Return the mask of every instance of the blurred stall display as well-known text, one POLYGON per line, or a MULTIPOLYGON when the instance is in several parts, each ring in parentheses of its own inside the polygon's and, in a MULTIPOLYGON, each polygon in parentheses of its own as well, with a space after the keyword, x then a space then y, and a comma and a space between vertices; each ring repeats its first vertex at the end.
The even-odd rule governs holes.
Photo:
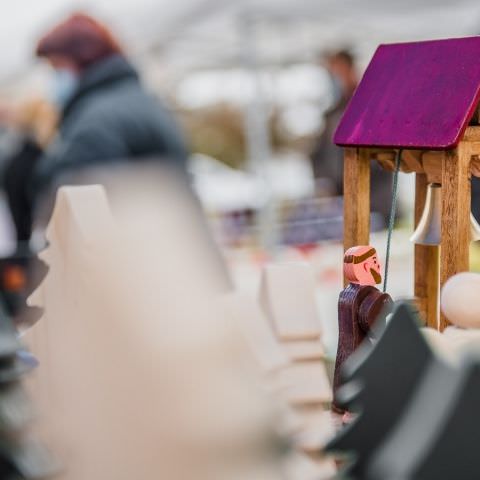
POLYGON ((340 196, 321 199, 307 199, 296 202, 286 202, 281 210, 282 234, 283 243, 287 245, 308 247, 314 245, 319 242, 329 240, 340 241, 343 235, 343 202, 340 196))
MULTIPOLYGON (((343 233, 342 199, 337 197, 329 199, 306 199, 295 201, 276 202, 275 211, 276 224, 269 226, 273 231, 277 232, 278 246, 293 246, 307 251, 320 242, 327 241, 340 241, 343 233)), ((226 247, 252 247, 258 244, 258 221, 259 211, 252 209, 217 212, 209 215, 211 223, 219 244, 226 247)))
MULTIPOLYGON (((320 243, 329 241, 340 242, 343 237, 343 201, 341 197, 333 197, 329 198, 307 198, 296 200, 275 201, 275 216, 276 222, 269 227, 276 232, 277 247, 291 246, 305 252, 312 250, 320 243)), ((255 208, 225 209, 206 212, 218 243, 227 248, 253 247, 259 244, 258 239, 259 210, 255 208)), ((371 222, 372 226, 372 232, 383 230, 384 223, 379 216, 373 213, 371 222)))
MULTIPOLYGON (((192 175, 193 185, 206 212, 218 243, 222 246, 228 248, 252 247, 260 245, 260 234, 262 210, 268 202, 273 211, 271 216, 273 220, 267 227, 276 241, 276 246, 293 246, 307 251, 320 242, 331 241, 340 241, 343 237, 343 202, 341 197, 322 196, 317 198, 314 194, 313 181, 307 167, 306 158, 290 153, 283 156, 278 156, 266 162, 269 184, 263 179, 249 173, 228 167, 214 158, 205 155, 195 154, 190 159, 189 170, 192 175), (273 195, 268 196, 269 190, 273 195)), ((372 211, 371 220, 371 228, 374 233, 384 228, 383 216, 372 211)))

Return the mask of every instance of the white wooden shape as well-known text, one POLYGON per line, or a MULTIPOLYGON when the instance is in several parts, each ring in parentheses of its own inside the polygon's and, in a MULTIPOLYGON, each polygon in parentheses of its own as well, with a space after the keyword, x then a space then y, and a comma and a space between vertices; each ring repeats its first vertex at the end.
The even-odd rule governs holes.
POLYGON ((313 340, 309 341, 291 341, 282 343, 283 348, 288 356, 292 361, 319 360, 323 360, 325 357, 325 351, 323 345, 320 340, 313 340))
POLYGON ((280 385, 284 387, 286 397, 292 405, 317 404, 325 404, 332 401, 332 389, 327 374, 325 365, 320 362, 295 362, 285 369, 279 372, 280 385))
POLYGON ((45 426, 67 467, 63 480, 81 480, 100 477, 104 480, 128 480, 134 478, 168 478, 172 480, 199 480, 249 478, 270 478, 256 473, 275 470, 270 460, 258 462, 257 447, 272 428, 272 408, 263 393, 258 372, 246 346, 237 333, 212 305, 218 297, 218 283, 206 261, 208 254, 203 248, 202 233, 193 229, 189 215, 180 207, 182 200, 172 192, 161 199, 144 195, 142 199, 124 198, 129 210, 113 218, 102 190, 94 187, 61 188, 48 230, 49 246, 45 256, 51 269, 32 300, 39 299, 46 313, 26 336, 37 340, 30 343, 40 362, 35 392, 44 398, 45 426), (246 453, 243 476, 234 464, 218 462, 232 457, 232 447, 246 453))
POLYGON ((245 294, 235 292, 223 296, 220 300, 224 315, 232 321, 240 328, 254 355, 263 370, 269 372, 285 367, 289 364, 289 360, 273 333, 272 329, 260 307, 257 300, 245 294))
POLYGON ((270 320, 278 337, 283 340, 301 340, 318 339, 321 334, 320 324, 315 299, 315 287, 313 271, 306 262, 288 262, 281 264, 273 264, 266 266, 263 272, 260 289, 261 304, 270 320))

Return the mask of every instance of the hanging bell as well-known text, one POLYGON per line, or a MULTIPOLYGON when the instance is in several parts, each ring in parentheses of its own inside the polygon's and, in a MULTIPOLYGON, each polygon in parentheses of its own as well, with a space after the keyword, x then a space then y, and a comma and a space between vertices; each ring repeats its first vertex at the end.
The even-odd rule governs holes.
POLYGON ((441 239, 441 213, 442 209, 441 198, 441 185, 438 183, 428 184, 425 206, 420 220, 414 233, 410 239, 413 243, 423 245, 440 245, 441 239))
MULTIPOLYGON (((432 183, 428 185, 425 206, 420 221, 415 231, 410 239, 413 243, 421 245, 440 245, 441 241, 441 212, 442 208, 441 201, 441 185, 437 183, 432 183)), ((480 240, 480 226, 471 212, 470 215, 470 229, 471 241, 476 241, 480 240)))

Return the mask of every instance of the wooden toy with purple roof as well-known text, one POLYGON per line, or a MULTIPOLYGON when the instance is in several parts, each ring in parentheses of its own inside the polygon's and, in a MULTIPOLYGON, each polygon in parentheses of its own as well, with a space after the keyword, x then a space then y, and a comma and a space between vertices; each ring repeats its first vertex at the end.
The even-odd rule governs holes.
POLYGON ((384 45, 378 48, 342 118, 334 137, 335 144, 345 147, 344 168, 344 249, 369 244, 370 196, 370 160, 378 161, 385 169, 415 174, 415 226, 421 230, 415 233, 415 272, 414 289, 415 301, 428 326, 441 330, 448 326, 448 320, 438 309, 439 288, 452 276, 469 268, 469 247, 473 218, 470 211, 471 193, 471 175, 480 176, 480 130, 478 114, 478 105, 480 98, 480 37, 464 38, 384 45), (435 205, 431 198, 433 187, 442 196, 435 205), (429 234, 435 225, 438 237, 433 240, 429 234))

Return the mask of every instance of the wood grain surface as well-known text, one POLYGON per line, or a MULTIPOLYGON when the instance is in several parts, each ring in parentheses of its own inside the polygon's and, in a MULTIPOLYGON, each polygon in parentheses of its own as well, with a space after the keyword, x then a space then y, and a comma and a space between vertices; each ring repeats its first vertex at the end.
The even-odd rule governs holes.
MULTIPOLYGON (((461 142, 457 148, 446 153, 443 161, 442 172, 442 234, 440 272, 440 282, 442 286, 449 278, 457 273, 469 270, 470 219, 471 186, 470 177, 470 166, 471 154, 468 142, 461 142)), ((449 324, 445 316, 441 314, 439 327, 441 331, 449 324)))
MULTIPOLYGON (((414 294, 418 301, 417 305, 422 316, 425 320, 428 327, 438 329, 438 305, 439 283, 439 247, 427 245, 415 245, 414 276, 414 294)), ((422 215, 425 204, 428 181, 426 174, 416 174, 415 193, 415 204, 414 221, 416 229, 422 215)))
POLYGON ((359 245, 369 245, 370 216, 370 163, 369 152, 363 149, 346 148, 344 158, 344 250, 359 245))

